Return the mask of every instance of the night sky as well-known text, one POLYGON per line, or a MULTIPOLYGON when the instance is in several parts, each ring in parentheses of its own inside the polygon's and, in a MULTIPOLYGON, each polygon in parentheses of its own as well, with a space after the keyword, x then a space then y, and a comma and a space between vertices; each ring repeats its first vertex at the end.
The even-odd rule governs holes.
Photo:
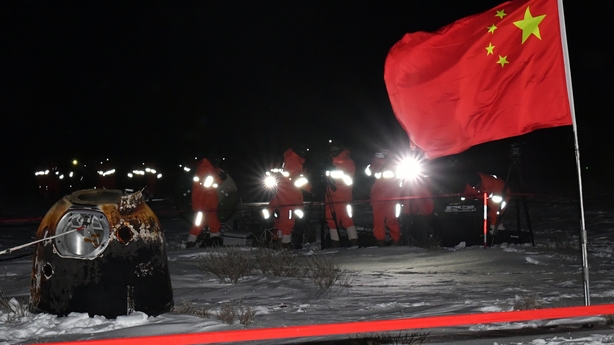
MULTIPOLYGON (((435 30, 465 16, 485 11, 501 3, 497 0, 363 1, 80 1, 32 1, 1 5, 2 48, 3 115, 3 193, 8 193, 14 186, 34 184, 33 170, 42 159, 96 159, 107 156, 119 161, 146 160, 169 166, 196 155, 213 154, 226 158, 227 172, 254 171, 277 159, 289 145, 317 146, 330 139, 343 141, 357 156, 370 154, 380 146, 406 145, 407 138, 392 112, 382 76, 387 51, 407 32, 435 30)), ((576 112, 583 163, 610 167, 613 122, 611 109, 613 68, 609 59, 613 54, 609 1, 564 1, 576 112)), ((539 131, 522 137, 470 149, 482 159, 498 162, 500 171, 506 169, 507 150, 511 141, 526 142, 536 161, 549 156, 552 169, 559 169, 560 159, 574 166, 572 127, 539 131)))

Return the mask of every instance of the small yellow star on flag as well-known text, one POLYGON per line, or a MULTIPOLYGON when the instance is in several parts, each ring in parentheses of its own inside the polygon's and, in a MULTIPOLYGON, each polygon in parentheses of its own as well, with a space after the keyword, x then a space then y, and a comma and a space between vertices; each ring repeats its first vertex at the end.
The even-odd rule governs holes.
POLYGON ((515 21, 514 25, 521 29, 522 29, 522 44, 526 43, 525 42, 531 34, 536 36, 537 38, 541 40, 539 25, 545 17, 547 15, 542 15, 535 17, 533 17, 530 11, 528 5, 524 15, 524 19, 519 21, 515 21))
POLYGON ((489 55, 493 54, 493 49, 494 51, 495 46, 492 45, 492 42, 491 42, 488 44, 490 45, 485 48, 487 51, 487 55, 489 55))
POLYGON ((505 64, 509 63, 509 61, 507 61, 507 56, 505 56, 503 57, 499 55, 499 60, 496 62, 502 65, 500 66, 503 68, 505 64))
POLYGON ((502 11, 496 11, 497 14, 494 16, 501 18, 499 19, 503 19, 503 17, 507 15, 505 12, 505 10, 500 10, 502 11))
POLYGON ((493 24, 489 27, 488 28, 488 32, 494 34, 494 32, 497 28, 498 27, 494 24, 493 24))

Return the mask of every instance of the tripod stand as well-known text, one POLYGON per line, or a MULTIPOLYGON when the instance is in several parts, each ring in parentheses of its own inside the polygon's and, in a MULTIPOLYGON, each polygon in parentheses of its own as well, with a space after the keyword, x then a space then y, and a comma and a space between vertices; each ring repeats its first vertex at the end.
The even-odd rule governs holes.
MULTIPOLYGON (((324 240, 326 235, 326 230, 325 230, 328 226, 326 215, 326 208, 328 207, 330 210, 333 222, 335 223, 337 231, 341 230, 340 224, 337 219, 335 210, 331 194, 331 189, 336 190, 335 183, 326 176, 324 176, 324 206, 322 210, 321 231, 321 249, 326 249, 326 241, 324 240)), ((329 233, 329 240, 332 241, 332 238, 330 238, 330 231, 329 233)))
MULTIPOLYGON (((520 164, 520 148, 518 144, 512 144, 510 151, 510 164, 504 188, 504 194, 507 189, 510 184, 511 185, 510 181, 516 181, 511 188, 517 192, 518 196, 514 197, 516 204, 516 212, 517 228, 515 232, 510 232, 510 237, 520 239, 522 235, 521 226, 521 205, 522 203, 522 208, 525 214, 529 236, 532 244, 534 247, 534 236, 530 218, 527 200, 526 196, 523 192, 522 180, 520 164), (512 174, 515 174, 516 180, 512 179, 512 174)), ((494 243, 495 235, 496 237, 498 227, 501 217, 498 217, 495 227, 491 244, 494 243)), ((499 207, 499 213, 501 210, 501 203, 499 207)))

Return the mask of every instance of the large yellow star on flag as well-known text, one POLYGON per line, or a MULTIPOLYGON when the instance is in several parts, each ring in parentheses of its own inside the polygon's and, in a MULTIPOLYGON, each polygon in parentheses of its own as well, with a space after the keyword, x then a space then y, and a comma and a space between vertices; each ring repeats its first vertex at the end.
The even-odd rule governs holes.
POLYGON ((522 43, 524 43, 532 33, 534 35, 541 40, 540 32, 539 30, 539 25, 546 15, 542 15, 535 17, 531 15, 528 5, 523 20, 513 22, 515 23, 513 24, 522 30, 522 43))

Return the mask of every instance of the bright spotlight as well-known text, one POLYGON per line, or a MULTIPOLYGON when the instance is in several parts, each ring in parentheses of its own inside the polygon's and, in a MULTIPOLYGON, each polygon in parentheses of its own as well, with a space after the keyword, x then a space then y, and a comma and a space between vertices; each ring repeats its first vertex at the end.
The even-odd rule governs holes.
POLYGON ((269 174, 265 177, 264 182, 264 186, 269 189, 273 189, 276 188, 277 184, 277 180, 275 177, 275 176, 269 174))
POLYGON ((410 158, 405 158, 398 164, 397 169, 397 177, 408 180, 413 180, 423 175, 423 168, 422 163, 417 159, 412 157, 410 158))

